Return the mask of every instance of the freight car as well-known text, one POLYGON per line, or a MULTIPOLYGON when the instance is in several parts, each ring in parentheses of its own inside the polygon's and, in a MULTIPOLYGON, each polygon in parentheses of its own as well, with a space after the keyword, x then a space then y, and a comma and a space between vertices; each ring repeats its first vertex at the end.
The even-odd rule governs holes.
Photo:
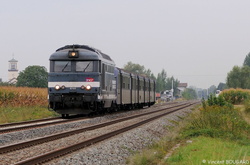
POLYGON ((128 109, 141 108, 144 106, 152 106, 155 102, 155 81, 147 77, 130 73, 122 69, 115 67, 115 63, 109 56, 94 48, 84 45, 67 45, 56 50, 57 51, 50 56, 50 70, 48 76, 48 93, 49 109, 51 109, 62 115, 62 117, 68 116, 70 114, 87 114, 96 112, 97 113, 109 111, 116 111, 122 109, 128 109))

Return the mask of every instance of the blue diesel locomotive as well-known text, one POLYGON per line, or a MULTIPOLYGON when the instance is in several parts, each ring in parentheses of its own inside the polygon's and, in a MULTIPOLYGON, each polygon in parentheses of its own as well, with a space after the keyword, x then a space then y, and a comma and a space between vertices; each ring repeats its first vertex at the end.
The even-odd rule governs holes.
POLYGON ((49 108, 60 114, 64 117, 70 114, 88 114, 94 112, 115 111, 121 109, 129 109, 140 108, 144 106, 149 106, 155 103, 155 80, 143 76, 130 73, 122 69, 115 67, 115 63, 109 56, 94 48, 84 45, 68 45, 56 50, 57 51, 50 56, 50 70, 48 77, 49 108))

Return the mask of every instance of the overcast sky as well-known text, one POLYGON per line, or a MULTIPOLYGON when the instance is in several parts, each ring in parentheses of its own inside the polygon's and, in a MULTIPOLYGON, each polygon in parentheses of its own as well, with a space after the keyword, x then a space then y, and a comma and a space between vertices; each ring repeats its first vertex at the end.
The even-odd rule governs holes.
POLYGON ((194 86, 203 88, 207 88, 225 81, 227 74, 235 65, 241 66, 246 56, 250 51, 250 0, 39 0, 0 0, 0 52, 1 56, 0 63, 0 76, 4 81, 8 81, 8 63, 14 53, 14 58, 19 61, 18 66, 19 71, 24 70, 27 66, 34 65, 49 67, 49 56, 58 48, 70 44, 85 44, 96 48, 109 55, 115 62, 117 67, 122 67, 129 61, 143 65, 152 71, 156 76, 162 69, 166 70, 168 77, 173 76, 181 82, 186 83, 190 86, 194 86))

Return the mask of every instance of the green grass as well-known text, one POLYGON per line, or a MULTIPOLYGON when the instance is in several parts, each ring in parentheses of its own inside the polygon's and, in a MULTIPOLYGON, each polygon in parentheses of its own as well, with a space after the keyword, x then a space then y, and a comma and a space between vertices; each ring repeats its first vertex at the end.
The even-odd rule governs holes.
POLYGON ((140 165, 144 164, 151 165, 155 164, 159 165, 164 164, 185 165, 198 164, 229 164, 234 162, 226 162, 226 160, 249 160, 250 165, 250 125, 245 119, 249 117, 245 115, 244 108, 240 110, 238 106, 236 110, 230 106, 205 106, 207 107, 194 110, 186 119, 178 123, 172 122, 175 126, 171 128, 166 126, 170 133, 160 141, 139 153, 132 156, 127 160, 127 164, 134 165, 140 165), (180 148, 176 150, 172 156, 166 160, 164 158, 176 144, 181 144, 180 148), (187 140, 193 140, 191 144, 186 143, 187 140), (213 161, 225 161, 223 162, 211 162, 213 161), (206 159, 206 163, 201 162, 206 159))
POLYGON ((201 136, 205 136, 217 138, 221 138, 236 141, 242 144, 250 144, 250 126, 244 119, 241 112, 239 110, 225 106, 219 107, 221 106, 209 106, 205 108, 207 109, 201 109, 199 114, 192 115, 190 122, 186 127, 181 133, 181 135, 185 138, 189 138, 201 136))
POLYGON ((48 111, 47 107, 41 107, 38 106, 34 107, 1 107, 0 110, 0 124, 18 122, 32 120, 44 118, 53 117, 58 115, 53 112, 49 111, 48 111))
POLYGON ((187 144, 177 149, 172 156, 163 162, 162 164, 177 165, 187 165, 192 164, 197 165, 202 164, 200 165, 207 164, 212 164, 212 161, 220 161, 219 164, 226 164, 226 161, 233 160, 250 160, 250 146, 244 146, 232 141, 226 141, 223 139, 207 137, 199 136, 200 137, 193 138, 191 139, 192 143, 187 144))

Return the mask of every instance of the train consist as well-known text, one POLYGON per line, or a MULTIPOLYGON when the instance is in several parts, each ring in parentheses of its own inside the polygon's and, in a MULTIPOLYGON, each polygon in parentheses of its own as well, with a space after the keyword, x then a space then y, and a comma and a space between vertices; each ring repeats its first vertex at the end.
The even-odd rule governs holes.
POLYGON ((131 73, 116 67, 114 62, 109 56, 94 48, 84 45, 68 45, 56 50, 57 51, 50 56, 50 70, 48 77, 49 108, 55 111, 65 117, 71 114, 88 114, 93 112, 114 111, 122 109, 128 109, 141 108, 144 106, 152 106, 155 102, 155 81, 147 77, 131 73))

